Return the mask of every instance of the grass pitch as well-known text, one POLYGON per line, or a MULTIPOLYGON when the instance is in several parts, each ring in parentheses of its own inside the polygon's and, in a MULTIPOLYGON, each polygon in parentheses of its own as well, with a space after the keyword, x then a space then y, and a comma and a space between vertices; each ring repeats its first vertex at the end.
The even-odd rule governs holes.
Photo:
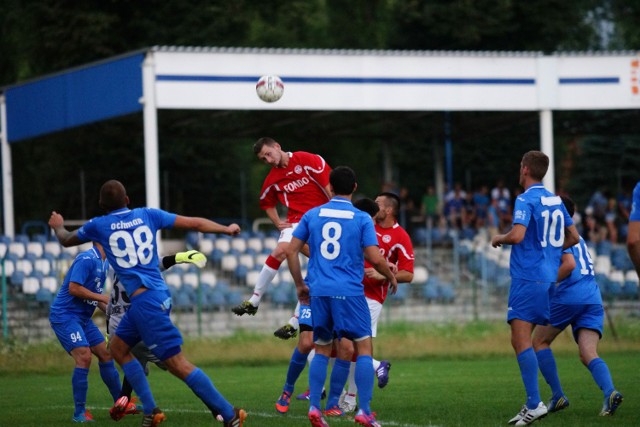
MULTIPOLYGON (((393 361, 389 385, 384 389, 375 388, 372 406, 383 426, 406 427, 433 426, 506 426, 508 420, 517 413, 525 399, 524 390, 504 325, 493 326, 471 325, 460 330, 458 326, 429 326, 430 333, 403 325, 389 329, 380 337, 376 350, 393 361), (448 351, 434 348, 434 343, 449 343, 448 351)), ((216 386, 232 404, 245 408, 250 413, 245 426, 281 427, 310 425, 306 416, 308 402, 292 400, 289 413, 283 416, 276 412, 274 405, 281 391, 287 368, 287 358, 293 348, 294 342, 281 342, 269 337, 238 336, 228 340, 188 342, 184 352, 212 378, 216 386)), ((55 344, 26 349, 3 347, 0 358, 0 426, 67 426, 72 424, 71 372, 74 362, 55 344)), ((603 345, 601 355, 609 366, 616 386, 626 398, 614 417, 598 417, 603 399, 589 372, 579 361, 570 337, 561 337, 555 352, 561 380, 571 406, 534 424, 541 426, 639 426, 638 342, 634 332, 627 333, 621 328, 621 340, 603 345)), ((165 411, 168 420, 161 426, 222 426, 213 419, 200 400, 180 380, 152 366, 149 380, 158 405, 165 411)), ((93 362, 89 380, 88 406, 97 422, 92 425, 120 427, 141 425, 141 416, 129 416, 116 423, 109 418, 108 411, 112 403, 108 391, 100 379, 97 364, 93 362)), ((307 387, 308 370, 304 370, 294 393, 303 392, 307 387)), ((352 418, 331 419, 331 426, 355 425, 352 418)), ((540 376, 541 397, 546 401, 550 395, 548 387, 540 376)))

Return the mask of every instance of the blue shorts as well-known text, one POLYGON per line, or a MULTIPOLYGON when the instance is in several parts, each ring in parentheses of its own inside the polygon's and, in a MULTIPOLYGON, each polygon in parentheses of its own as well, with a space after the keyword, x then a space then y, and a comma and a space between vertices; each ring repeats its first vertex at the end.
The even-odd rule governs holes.
POLYGON ((320 345, 325 345, 331 343, 334 338, 347 338, 351 340, 357 341, 371 336, 371 317, 365 296, 340 297, 311 297, 311 306, 313 314, 313 320, 314 342, 320 345))
POLYGON ((510 322, 515 319, 521 320, 538 325, 545 325, 549 322, 550 314, 549 305, 550 297, 554 291, 554 287, 552 283, 541 282, 518 279, 512 279, 509 295, 508 306, 507 321, 510 322))
POLYGON ((299 315, 298 319, 299 323, 299 325, 303 326, 303 325, 308 327, 309 329, 307 330, 312 330, 313 326, 312 317, 312 311, 310 305, 300 305, 299 315))
POLYGON ((580 329, 588 329, 596 331, 602 338, 604 323, 604 310, 602 304, 581 304, 575 305, 557 304, 551 303, 550 310, 551 314, 549 323, 556 328, 563 330, 571 324, 574 337, 577 343, 577 331, 580 329))
POLYGON ((105 341, 105 339, 101 332, 91 319, 84 321, 70 319, 65 322, 50 322, 51 326, 63 348, 69 353, 74 349, 80 347, 93 347, 105 341))
POLYGON ((135 346, 139 341, 143 341, 155 356, 162 361, 179 353, 183 342, 180 332, 170 319, 171 305, 171 297, 169 292, 164 290, 148 290, 131 298, 131 304, 128 311, 124 315, 115 333, 121 339, 131 347, 135 346))

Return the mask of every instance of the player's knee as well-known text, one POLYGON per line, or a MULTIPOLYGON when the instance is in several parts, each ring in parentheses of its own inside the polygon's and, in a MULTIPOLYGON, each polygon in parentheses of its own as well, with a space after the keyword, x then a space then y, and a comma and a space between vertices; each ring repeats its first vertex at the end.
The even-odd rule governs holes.
POLYGON ((73 355, 77 367, 82 368, 90 368, 91 362, 92 354, 88 347, 82 347, 82 348, 74 350, 73 355))

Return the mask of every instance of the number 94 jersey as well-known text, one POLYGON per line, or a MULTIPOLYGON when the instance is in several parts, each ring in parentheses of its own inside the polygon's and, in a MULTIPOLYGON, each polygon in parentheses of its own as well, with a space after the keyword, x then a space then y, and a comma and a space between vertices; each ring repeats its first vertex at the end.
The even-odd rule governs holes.
POLYGON ((522 194, 516 198, 513 214, 513 225, 520 224, 526 227, 524 239, 518 244, 512 246, 510 259, 510 272, 512 278, 550 283, 556 282, 563 249, 565 228, 571 226, 573 222, 560 198, 547 190, 540 183, 531 186, 522 194))
POLYGON ((131 295, 139 288, 143 286, 149 289, 166 290, 166 285, 160 273, 157 251, 156 237, 157 231, 161 229, 172 228, 175 221, 176 215, 159 209, 147 208, 138 208, 131 210, 126 207, 112 212, 106 215, 94 218, 78 229, 77 236, 84 241, 95 241, 102 244, 110 264, 125 287, 127 294, 131 295))

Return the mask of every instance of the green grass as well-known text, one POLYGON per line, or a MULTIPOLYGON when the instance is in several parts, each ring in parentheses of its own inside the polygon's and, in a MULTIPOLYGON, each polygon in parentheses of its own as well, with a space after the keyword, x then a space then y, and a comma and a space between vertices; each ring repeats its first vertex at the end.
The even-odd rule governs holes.
MULTIPOLYGON (((446 325, 428 325, 416 327, 397 325, 387 329, 378 340, 376 350, 394 361, 389 384, 384 390, 375 389, 372 406, 383 426, 406 427, 431 426, 503 426, 520 408, 525 399, 524 390, 504 325, 474 324, 466 326, 446 325)), ((217 388, 235 405, 245 407, 250 414, 245 426, 278 427, 309 425, 306 415, 308 403, 293 400, 288 415, 278 415, 273 407, 286 376, 286 360, 293 347, 293 342, 282 342, 269 337, 240 334, 224 340, 188 341, 184 352, 212 378, 217 388)), ((2 346, 0 360, 0 426, 69 426, 72 413, 71 381, 72 361, 55 343, 26 348, 14 344, 2 346)), ((593 381, 589 372, 578 360, 576 348, 569 337, 561 336, 556 354, 561 380, 571 403, 569 408, 535 423, 540 426, 637 426, 640 410, 638 374, 638 344, 634 325, 619 327, 620 341, 604 341, 600 353, 608 364, 617 388, 625 395, 625 401, 614 417, 606 418, 597 416, 602 403, 602 394, 593 381)), ((157 402, 167 415, 165 426, 222 426, 213 420, 203 404, 182 382, 153 366, 149 380, 157 402)), ((97 421, 94 425, 120 427, 140 425, 140 416, 129 416, 116 424, 107 416, 111 403, 108 392, 98 376, 97 363, 93 363, 89 381, 88 405, 97 421)), ((329 419, 331 426, 354 426, 353 419, 329 419)), ((307 389, 306 369, 297 386, 296 393, 307 389)), ((549 397, 548 388, 541 377, 540 385, 544 401, 549 397)))
MULTIPOLYGON (((500 426, 517 412, 525 397, 515 359, 504 356, 472 360, 439 358, 394 361, 390 383, 384 390, 375 389, 373 405, 384 426, 500 426)), ((540 423, 549 426, 635 426, 638 422, 640 387, 637 382, 637 353, 614 353, 606 357, 617 386, 627 397, 615 417, 604 419, 597 416, 602 398, 589 373, 574 357, 562 356, 557 359, 565 390, 572 405, 562 412, 548 417, 540 423)), ((263 367, 245 366, 203 367, 223 394, 234 404, 246 408, 250 414, 246 425, 266 427, 309 425, 305 415, 308 408, 307 402, 292 401, 290 413, 283 417, 275 412, 274 403, 279 394, 286 371, 286 364, 272 364, 263 367)), ((0 401, 0 426, 69 426, 72 412, 70 373, 63 374, 6 375, 0 378, 0 387, 5 398, 0 401)), ((157 402, 169 416, 165 426, 215 426, 204 406, 180 380, 154 368, 149 377, 157 402)), ((88 401, 98 425, 114 425, 107 412, 111 404, 106 387, 102 384, 96 369, 92 368, 88 401)), ((116 426, 139 426, 140 416, 128 416, 116 426)), ((350 420, 329 420, 332 425, 354 425, 350 420)), ((303 374, 296 392, 304 391, 307 382, 303 374)), ((548 396, 547 386, 542 383, 543 396, 548 396)))

